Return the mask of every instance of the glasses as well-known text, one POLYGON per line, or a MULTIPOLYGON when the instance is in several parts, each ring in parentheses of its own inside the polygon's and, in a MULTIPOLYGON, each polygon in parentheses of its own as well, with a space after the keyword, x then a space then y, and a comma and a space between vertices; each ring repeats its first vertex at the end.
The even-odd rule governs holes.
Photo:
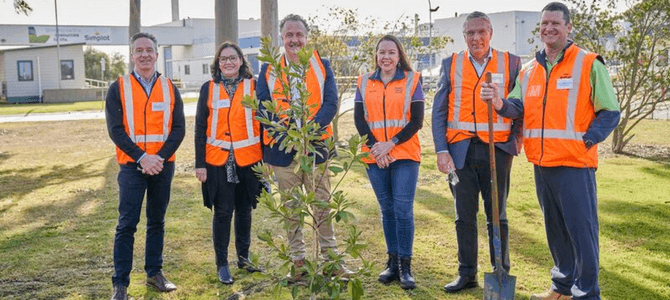
POLYGON ((219 63, 225 63, 227 61, 234 63, 238 61, 239 59, 240 58, 236 55, 231 55, 233 56, 227 56, 229 57, 224 56, 220 56, 219 59, 219 63))

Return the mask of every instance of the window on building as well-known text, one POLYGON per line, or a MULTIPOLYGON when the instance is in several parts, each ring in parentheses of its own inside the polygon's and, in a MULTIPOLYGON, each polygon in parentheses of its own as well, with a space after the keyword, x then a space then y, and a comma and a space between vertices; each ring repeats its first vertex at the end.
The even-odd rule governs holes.
POLYGON ((33 81, 33 62, 31 61, 19 61, 17 62, 18 70, 18 81, 33 81))
POLYGON ((184 74, 186 75, 190 75, 190 66, 188 65, 184 65, 184 74))
POLYGON ((74 78, 74 61, 72 60, 61 60, 61 79, 64 80, 73 80, 74 78))
POLYGON ((208 64, 202 64, 202 70, 203 74, 208 74, 209 72, 208 68, 209 70, 208 64))

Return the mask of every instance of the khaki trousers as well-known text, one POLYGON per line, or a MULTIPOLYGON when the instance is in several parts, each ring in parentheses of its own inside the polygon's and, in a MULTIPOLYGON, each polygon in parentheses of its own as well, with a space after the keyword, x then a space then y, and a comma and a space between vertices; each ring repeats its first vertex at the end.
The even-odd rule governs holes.
MULTIPOLYGON (((312 177, 316 175, 316 180, 322 179, 316 183, 316 188, 315 192, 317 201, 330 202, 330 189, 329 172, 321 178, 321 174, 312 175, 301 173, 294 173, 296 163, 292 162, 288 167, 273 166, 280 190, 285 190, 297 187, 304 186, 307 190, 311 190, 312 181, 312 177)), ((334 235, 334 231, 333 224, 328 221, 324 221, 328 216, 330 212, 330 208, 322 208, 315 205, 311 207, 315 217, 314 223, 320 224, 317 229, 320 248, 322 253, 326 252, 330 249, 336 252, 337 244, 334 235)), ((306 252, 302 229, 297 221, 288 221, 287 225, 289 245, 289 251, 293 260, 297 260, 304 259, 306 252)), ((293 207, 297 204, 291 199, 284 199, 286 207, 293 207)))

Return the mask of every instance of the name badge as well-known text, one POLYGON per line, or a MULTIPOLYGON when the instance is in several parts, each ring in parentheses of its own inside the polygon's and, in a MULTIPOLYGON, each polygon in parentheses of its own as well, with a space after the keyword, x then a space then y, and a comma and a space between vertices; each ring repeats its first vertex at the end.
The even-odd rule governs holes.
POLYGON ((491 73, 492 82, 498 84, 499 86, 505 83, 504 82, 503 74, 499 73, 491 73))
POLYGON ((557 89, 572 89, 573 87, 573 79, 571 78, 567 78, 563 79, 559 79, 557 82, 557 89))
POLYGON ((230 100, 228 99, 223 99, 215 102, 214 108, 229 108, 230 106, 230 100))
POLYGON ((156 102, 152 103, 152 111, 164 111, 164 104, 161 102, 156 102))

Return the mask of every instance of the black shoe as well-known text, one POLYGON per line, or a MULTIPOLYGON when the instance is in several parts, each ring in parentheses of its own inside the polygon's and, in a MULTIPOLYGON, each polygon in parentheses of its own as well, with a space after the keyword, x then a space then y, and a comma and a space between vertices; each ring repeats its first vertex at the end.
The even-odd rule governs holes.
POLYGON ((400 264, 399 269, 400 273, 399 275, 400 285, 402 289, 413 289, 416 287, 415 280, 411 273, 411 257, 404 257, 400 259, 400 264))
POLYGON ((460 291, 464 289, 474 288, 478 286, 477 280, 476 276, 465 276, 459 275, 456 280, 444 286, 444 291, 452 293, 460 291))
POLYGON ((399 264, 398 257, 396 253, 388 253, 389 257, 386 266, 387 266, 385 270, 379 274, 378 282, 379 281, 385 284, 391 283, 399 278, 399 264))
POLYGON ((218 280, 224 284, 231 284, 235 281, 234 280, 230 272, 228 262, 224 265, 219 267, 218 270, 218 280))
POLYGON ((127 287, 122 285, 114 285, 113 288, 113 294, 111 298, 111 300, 127 300, 127 287))
POLYGON ((169 292, 173 291, 177 289, 176 285, 171 282, 167 279, 166 279, 162 273, 162 271, 159 271, 156 275, 147 278, 146 282, 147 286, 151 286, 156 288, 157 289, 161 292, 169 292))
POLYGON ((256 266, 247 258, 240 256, 239 255, 237 265, 239 269, 245 269, 247 272, 252 273, 257 272, 261 272, 265 271, 259 266, 256 266))

